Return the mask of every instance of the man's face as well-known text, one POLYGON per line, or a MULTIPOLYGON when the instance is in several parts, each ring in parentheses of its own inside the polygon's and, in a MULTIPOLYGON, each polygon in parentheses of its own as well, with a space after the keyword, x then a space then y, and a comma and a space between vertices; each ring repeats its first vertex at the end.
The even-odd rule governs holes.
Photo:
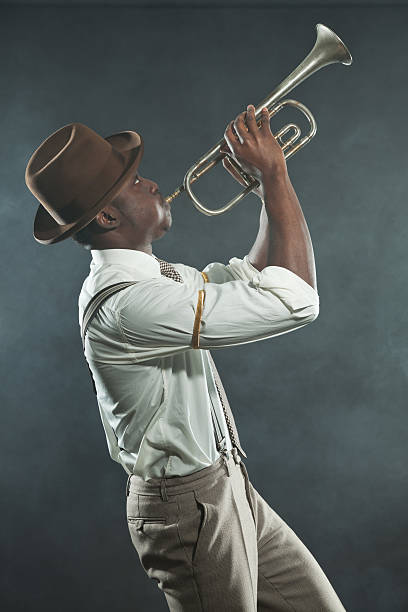
POLYGON ((129 239, 132 234, 139 238, 145 236, 150 241, 162 237, 170 228, 172 224, 172 220, 170 204, 167 203, 160 192, 157 184, 152 180, 142 177, 138 171, 135 171, 120 192, 119 198, 120 200, 121 226, 120 228, 129 239))
POLYGON ((159 190, 158 185, 153 181, 143 177, 135 170, 126 182, 113 202, 102 209, 95 217, 97 224, 104 230, 112 230, 95 239, 93 243, 94 248, 132 248, 142 250, 151 249, 150 245, 153 241, 161 238, 170 228, 172 224, 170 205, 165 201, 159 190))

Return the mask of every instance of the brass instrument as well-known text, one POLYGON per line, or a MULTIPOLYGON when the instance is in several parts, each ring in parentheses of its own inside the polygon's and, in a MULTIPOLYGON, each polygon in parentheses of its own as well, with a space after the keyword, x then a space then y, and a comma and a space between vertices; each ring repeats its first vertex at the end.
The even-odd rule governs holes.
MULTIPOLYGON (((226 140, 222 139, 193 165, 185 175, 183 183, 169 196, 164 199, 170 203, 185 190, 196 208, 201 212, 209 216, 222 214, 234 206, 259 185, 259 181, 244 171, 236 161, 226 153, 220 151, 226 140), (247 187, 223 207, 214 210, 206 208, 192 191, 191 184, 197 180, 222 160, 226 155, 239 173, 247 187)), ((339 62, 349 66, 352 62, 352 57, 346 46, 336 34, 328 27, 320 23, 316 25, 317 35, 315 44, 310 52, 304 59, 255 109, 255 117, 259 126, 262 107, 268 108, 270 118, 286 106, 294 107, 304 114, 310 126, 308 134, 300 139, 301 129, 294 123, 287 124, 274 135, 282 148, 286 160, 292 156, 309 142, 315 136, 317 129, 316 122, 311 112, 306 106, 295 100, 289 99, 277 101, 318 70, 330 64, 339 62), (284 136, 292 130, 292 135, 285 140, 284 136)))

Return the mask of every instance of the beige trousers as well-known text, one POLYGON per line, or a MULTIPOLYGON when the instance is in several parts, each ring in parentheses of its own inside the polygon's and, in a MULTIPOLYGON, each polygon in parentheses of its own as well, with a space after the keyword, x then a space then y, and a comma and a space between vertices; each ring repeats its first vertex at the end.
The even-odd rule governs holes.
POLYGON ((221 457, 212 465, 187 476, 145 481, 136 475, 129 476, 126 491, 127 520, 131 538, 145 572, 164 593, 169 609, 173 612, 241 612, 269 611, 284 612, 344 612, 344 608, 328 579, 314 557, 283 519, 271 508, 250 483, 245 465, 237 453, 229 454, 228 459, 221 457))

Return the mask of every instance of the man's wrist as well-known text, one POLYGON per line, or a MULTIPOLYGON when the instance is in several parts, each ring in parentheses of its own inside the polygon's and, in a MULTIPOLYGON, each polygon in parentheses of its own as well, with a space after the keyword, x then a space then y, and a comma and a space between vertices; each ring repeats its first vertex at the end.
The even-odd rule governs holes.
POLYGON ((267 168, 261 170, 261 175, 260 179, 262 186, 266 183, 272 183, 270 182, 280 181, 284 182, 288 179, 288 175, 286 163, 284 164, 275 166, 267 168))
POLYGON ((289 179, 289 177, 286 166, 273 169, 274 170, 270 169, 263 171, 259 180, 260 182, 260 187, 258 188, 261 198, 264 202, 268 192, 272 192, 278 189, 287 188, 289 179))

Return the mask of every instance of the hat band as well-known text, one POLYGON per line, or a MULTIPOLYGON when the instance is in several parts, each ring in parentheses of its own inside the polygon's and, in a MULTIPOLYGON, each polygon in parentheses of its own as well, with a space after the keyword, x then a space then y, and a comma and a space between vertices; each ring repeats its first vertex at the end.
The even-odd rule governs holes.
POLYGON ((50 214, 58 224, 63 225, 74 223, 91 210, 102 199, 113 189, 118 180, 122 177, 126 167, 124 156, 118 151, 112 147, 111 153, 106 162, 85 189, 68 204, 60 209, 47 209, 50 214))

